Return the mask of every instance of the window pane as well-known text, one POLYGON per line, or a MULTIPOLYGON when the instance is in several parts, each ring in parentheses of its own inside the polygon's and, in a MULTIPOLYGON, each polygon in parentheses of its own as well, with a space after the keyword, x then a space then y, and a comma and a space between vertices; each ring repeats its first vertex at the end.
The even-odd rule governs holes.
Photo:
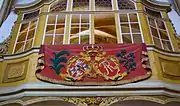
POLYGON ((48 15, 48 23, 46 24, 55 24, 56 19, 56 15, 48 15))
POLYGON ((76 35, 72 34, 74 35, 70 35, 70 44, 79 44, 79 35, 76 35))
POLYGON ((137 15, 138 14, 129 14, 130 20, 130 22, 138 22, 137 15))
POLYGON ((79 23, 80 21, 80 14, 73 14, 72 17, 71 23, 73 24, 74 23, 79 23))
POLYGON ((16 43, 15 52, 16 53, 22 52, 23 51, 24 43, 25 42, 19 42, 21 43, 16 43))
POLYGON ((117 44, 117 39, 113 37, 108 37, 104 35, 100 36, 102 35, 95 34, 95 44, 117 44))
POLYGON ((64 14, 62 15, 58 15, 57 20, 57 24, 64 24, 65 22, 65 15, 64 14))
POLYGON ((138 22, 137 24, 135 24, 131 23, 132 34, 133 33, 140 33, 140 30, 138 22))
POLYGON ((71 34, 78 34, 80 30, 79 27, 79 25, 71 25, 71 34))
POLYGON ((23 23, 22 25, 21 23, 21 27, 20 32, 23 32, 28 30, 29 23, 23 23))
POLYGON ((36 27, 37 21, 37 20, 33 21, 32 21, 30 25, 30 28, 28 29, 34 29, 36 27))
POLYGON ((46 34, 44 44, 48 45, 52 45, 53 41, 53 36, 48 36, 50 35, 47 36, 46 34))
POLYGON ((121 24, 121 27, 122 33, 130 33, 130 31, 129 24, 121 24))
POLYGON ((32 44, 33 40, 31 40, 33 39, 29 40, 26 42, 25 49, 26 50, 30 49, 32 46, 32 44))
POLYGON ((81 37, 81 44, 89 44, 89 35, 84 35, 82 36, 81 37))
POLYGON ((120 22, 128 22, 128 18, 127 14, 120 14, 120 22))
POLYGON ((149 17, 148 16, 149 23, 151 26, 156 27, 155 20, 153 18, 149 17))
POLYGON ((33 38, 35 33, 35 29, 29 31, 27 39, 29 39, 33 38))
POLYGON ((54 34, 54 25, 47 25, 46 28, 46 34, 54 34))
POLYGON ((157 29, 156 29, 152 27, 150 27, 151 29, 152 35, 158 38, 159 38, 158 34, 157 29))
POLYGON ((142 41, 141 34, 133 34, 133 37, 134 43, 142 43, 142 41))
POLYGON ((19 34, 17 42, 20 42, 25 41, 27 34, 27 32, 22 32, 24 33, 19 33, 19 34))
POLYGON ((123 34, 122 36, 123 40, 123 43, 132 43, 131 35, 129 34, 123 34))
POLYGON ((162 39, 169 40, 168 36, 166 31, 160 30, 159 30, 161 38, 162 39))
POLYGON ((162 40, 163 46, 165 50, 169 50, 172 51, 172 49, 171 45, 169 41, 162 40))
POLYGON ((63 44, 63 35, 56 35, 55 38, 55 45, 58 45, 63 44))
POLYGON ((66 26, 62 25, 56 25, 56 34, 64 34, 64 27, 66 26))
POLYGON ((114 14, 95 14, 95 18, 94 22, 95 26, 94 34, 96 35, 95 38, 95 40, 99 40, 97 41, 94 42, 99 43, 97 42, 101 39, 101 40, 103 39, 104 41, 100 41, 102 43, 106 43, 104 42, 109 43, 107 42, 112 43, 116 43, 117 41, 116 32, 115 21, 114 14), (100 36, 103 37, 102 39, 100 37, 100 36), (112 41, 112 42, 110 41, 111 39, 112 41))
POLYGON ((160 48, 162 48, 160 41, 160 39, 153 37, 154 43, 154 45, 160 48))
POLYGON ((82 14, 81 17, 81 23, 89 23, 89 14, 82 14))
POLYGON ((161 16, 160 12, 154 11, 147 8, 146 9, 147 14, 148 14, 155 17, 160 18, 161 18, 161 16))
POLYGON ((163 21, 159 20, 156 20, 158 27, 158 28, 166 30, 165 26, 163 21))

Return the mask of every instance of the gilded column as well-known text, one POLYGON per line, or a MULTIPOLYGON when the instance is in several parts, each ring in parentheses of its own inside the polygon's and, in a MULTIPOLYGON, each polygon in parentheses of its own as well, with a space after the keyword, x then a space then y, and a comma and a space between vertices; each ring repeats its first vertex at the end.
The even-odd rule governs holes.
POLYGON ((43 5, 45 6, 41 7, 40 14, 39 18, 38 25, 36 33, 36 36, 34 42, 34 47, 38 47, 42 44, 44 35, 44 31, 46 26, 46 22, 47 16, 48 15, 44 14, 41 13, 48 12, 49 6, 50 5, 43 5))
POLYGON ((143 3, 137 2, 136 5, 138 11, 140 11, 138 14, 140 24, 142 32, 142 35, 144 39, 144 43, 148 44, 152 44, 153 43, 151 37, 150 30, 148 26, 149 26, 147 20, 146 16, 143 11, 144 11, 144 6, 141 4, 143 3))

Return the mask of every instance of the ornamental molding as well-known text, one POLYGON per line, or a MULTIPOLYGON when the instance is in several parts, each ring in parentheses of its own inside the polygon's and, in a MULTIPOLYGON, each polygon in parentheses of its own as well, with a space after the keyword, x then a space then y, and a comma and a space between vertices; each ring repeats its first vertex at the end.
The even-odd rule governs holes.
POLYGON ((23 99, 9 100, 1 102, 0 101, 0 106, 5 105, 11 104, 15 103, 20 104, 24 106, 30 105, 36 103, 47 101, 52 101, 50 100, 57 101, 62 101, 74 104, 77 106, 86 106, 91 105, 106 106, 110 106, 115 103, 119 102, 135 100, 139 100, 148 101, 160 104, 166 104, 176 102, 180 103, 180 98, 176 98, 161 96, 122 96, 120 97, 36 97, 38 98, 29 97, 29 99, 27 100, 23 99))
POLYGON ((10 43, 12 36, 9 36, 9 37, 5 39, 1 44, 0 42, 0 55, 3 55, 8 53, 8 49, 10 45, 10 43))

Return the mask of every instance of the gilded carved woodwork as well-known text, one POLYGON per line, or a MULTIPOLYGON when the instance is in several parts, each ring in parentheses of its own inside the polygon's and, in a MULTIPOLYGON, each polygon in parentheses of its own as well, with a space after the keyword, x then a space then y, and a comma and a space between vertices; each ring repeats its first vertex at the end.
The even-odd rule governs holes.
POLYGON ((23 61, 15 63, 8 63, 5 69, 5 72, 3 81, 4 83, 11 82, 19 81, 24 79, 25 78, 28 65, 28 60, 24 61, 23 61))
POLYGON ((3 105, 11 104, 16 103, 20 104, 24 106, 27 106, 33 104, 42 102, 41 103, 43 104, 44 101, 59 101, 59 102, 63 101, 65 102, 74 104, 78 106, 90 106, 94 105, 99 106, 110 106, 115 103, 119 102, 135 100, 139 100, 152 102, 160 104, 176 103, 180 103, 180 98, 176 98, 163 96, 122 96, 118 97, 31 97, 33 98, 29 97, 28 99, 22 99, 24 98, 13 100, 9 100, 1 102, 0 101, 0 106, 3 105))

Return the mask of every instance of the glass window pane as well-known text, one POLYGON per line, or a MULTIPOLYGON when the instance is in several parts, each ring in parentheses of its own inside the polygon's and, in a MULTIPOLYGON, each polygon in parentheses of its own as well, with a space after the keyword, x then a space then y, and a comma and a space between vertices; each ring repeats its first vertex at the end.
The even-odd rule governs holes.
POLYGON ((75 34, 77 35, 70 35, 70 44, 79 44, 79 35, 75 34))
POLYGON ((158 34, 157 29, 156 29, 152 27, 150 27, 151 29, 152 35, 158 38, 159 38, 158 34))
POLYGON ((73 14, 72 17, 71 23, 73 24, 74 23, 79 23, 80 21, 80 14, 73 14))
POLYGON ((48 23, 46 24, 55 24, 56 19, 56 15, 48 15, 48 23))
POLYGON ((128 22, 128 18, 127 14, 120 14, 120 22, 128 22))
POLYGON ((162 39, 169 40, 168 36, 166 31, 160 30, 159 30, 161 38, 162 39))
POLYGON ((140 30, 138 22, 137 24, 135 23, 136 24, 132 23, 131 24, 132 33, 140 33, 140 30))
POLYGON ((130 20, 130 22, 138 22, 137 14, 129 14, 130 20))
POLYGON ((57 24, 64 24, 65 22, 65 15, 64 14, 62 15, 58 15, 57 20, 57 24))
POLYGON ((80 36, 81 38, 81 44, 89 44, 89 35, 82 35, 80 36))
POLYGON ((64 34, 64 27, 66 26, 62 25, 56 25, 56 34, 64 34))
POLYGON ((117 39, 113 37, 109 37, 105 35, 103 35, 95 34, 95 44, 117 44, 117 39))
POLYGON ((21 43, 16 43, 15 52, 16 53, 22 52, 24 47, 24 42, 19 42, 21 43))
POLYGON ((123 43, 132 43, 131 35, 129 34, 123 34, 122 36, 123 40, 123 43))
POLYGON ((147 13, 148 14, 155 17, 160 18, 161 18, 161 16, 160 12, 154 11, 147 8, 145 8, 147 13))
POLYGON ((47 25, 46 28, 46 34, 54 34, 54 27, 56 26, 52 25, 47 25))
POLYGON ((20 32, 24 32, 28 30, 29 23, 24 23, 20 25, 22 26, 21 27, 20 32))
POLYGON ((58 45, 63 44, 63 35, 56 35, 55 38, 55 45, 58 45))
POLYGON ((27 39, 29 39, 33 38, 35 33, 35 29, 29 31, 27 39))
POLYGON ((155 20, 153 18, 149 17, 148 18, 149 24, 154 27, 156 27, 155 20))
POLYGON ((71 34, 78 34, 80 30, 79 29, 79 25, 71 25, 71 34))
POLYGON ((163 46, 165 50, 173 51, 172 50, 172 49, 171 45, 169 41, 162 40, 163 46))
POLYGON ((37 21, 37 20, 33 21, 32 21, 30 25, 30 28, 28 29, 34 29, 36 27, 37 21))
POLYGON ((158 28, 166 30, 165 26, 163 21, 159 20, 156 20, 158 27, 158 28))
POLYGON ((18 39, 17 42, 21 42, 26 40, 27 32, 22 32, 24 33, 19 33, 18 39))
POLYGON ((160 39, 153 37, 154 43, 154 45, 160 48, 162 48, 160 41, 160 39))
POLYGON ((122 33, 130 33, 130 31, 129 24, 121 24, 121 27, 122 33))
POLYGON ((48 36, 50 35, 47 36, 46 34, 44 44, 48 45, 52 45, 53 41, 53 36, 48 36))
MULTIPOLYGON (((105 42, 108 43, 108 42, 111 43, 117 42, 116 32, 115 19, 114 14, 95 14, 95 18, 94 22, 95 26, 94 34, 97 36, 95 36, 95 40, 97 40, 102 39, 98 37, 100 37, 101 36, 105 38, 102 38, 104 40, 104 42, 102 41, 100 42, 105 43, 105 42), (112 41, 112 42, 110 41, 111 39, 112 41)), ((98 41, 94 41, 97 43, 98 43, 98 41)))
POLYGON ((30 49, 32 46, 32 44, 33 40, 31 40, 33 39, 29 40, 26 42, 25 49, 26 50, 30 49))
POLYGON ((81 17, 81 23, 89 23, 89 14, 82 14, 81 17))
POLYGON ((134 43, 142 43, 142 41, 141 34, 133 34, 133 37, 134 43))

